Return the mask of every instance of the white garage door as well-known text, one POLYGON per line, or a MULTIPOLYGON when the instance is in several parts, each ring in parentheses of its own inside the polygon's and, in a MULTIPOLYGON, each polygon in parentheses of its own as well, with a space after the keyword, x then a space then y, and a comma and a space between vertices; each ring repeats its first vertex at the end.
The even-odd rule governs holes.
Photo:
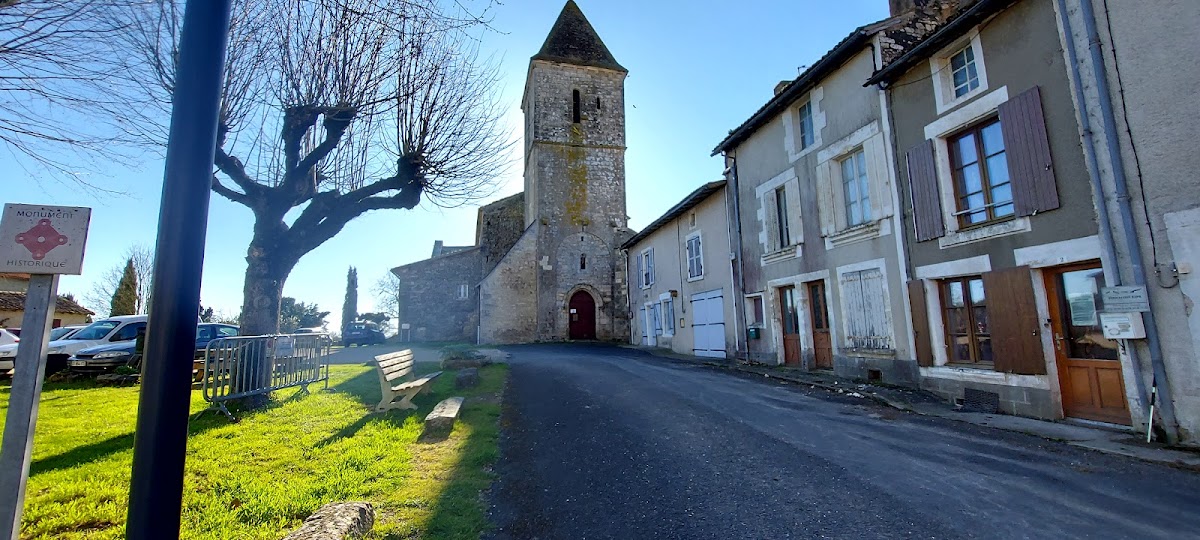
POLYGON ((693 354, 697 356, 721 358, 726 358, 723 301, 722 289, 692 295, 691 300, 693 339, 693 354))

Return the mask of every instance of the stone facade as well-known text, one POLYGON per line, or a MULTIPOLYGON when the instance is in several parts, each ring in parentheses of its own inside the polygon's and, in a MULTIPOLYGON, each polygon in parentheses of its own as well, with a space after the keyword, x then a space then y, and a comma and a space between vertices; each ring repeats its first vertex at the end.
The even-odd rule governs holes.
POLYGON ((414 341, 460 341, 473 339, 478 320, 478 296, 476 288, 482 263, 481 251, 477 248, 442 255, 391 270, 400 279, 400 323, 409 325, 409 334, 414 341))
POLYGON ((628 335, 627 294, 624 287, 625 263, 617 248, 633 234, 627 228, 624 159, 625 147, 624 80, 628 72, 616 62, 574 2, 568 1, 539 53, 532 58, 522 108, 525 115, 525 192, 481 208, 474 249, 394 269, 414 283, 410 287, 430 291, 415 302, 430 313, 428 320, 446 319, 446 334, 469 335, 456 324, 462 317, 457 308, 429 305, 425 302, 453 303, 437 295, 447 293, 445 280, 471 275, 479 286, 474 319, 478 332, 468 336, 486 344, 570 340, 573 316, 577 326, 594 320, 594 330, 579 334, 602 340, 620 340, 628 335), (569 303, 581 291, 592 298, 595 314, 572 313, 569 303), (462 268, 449 268, 449 257, 463 257, 462 268), (474 274, 464 269, 475 263, 474 274))

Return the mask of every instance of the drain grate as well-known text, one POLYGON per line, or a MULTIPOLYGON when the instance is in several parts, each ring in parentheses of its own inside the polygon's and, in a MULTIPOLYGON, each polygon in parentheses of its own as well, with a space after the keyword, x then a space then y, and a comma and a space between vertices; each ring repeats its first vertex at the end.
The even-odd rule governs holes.
POLYGON ((966 412, 974 412, 994 414, 999 413, 999 394, 970 388, 965 388, 962 403, 962 410, 966 412))

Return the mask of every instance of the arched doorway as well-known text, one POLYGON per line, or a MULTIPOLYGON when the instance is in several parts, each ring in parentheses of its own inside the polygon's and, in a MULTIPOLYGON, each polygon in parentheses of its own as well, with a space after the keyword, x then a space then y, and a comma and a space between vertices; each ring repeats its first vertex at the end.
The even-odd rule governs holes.
POLYGON ((585 340, 596 339, 596 307, 594 298, 588 292, 581 290, 576 292, 570 297, 568 305, 569 311, 569 338, 575 340, 585 340))

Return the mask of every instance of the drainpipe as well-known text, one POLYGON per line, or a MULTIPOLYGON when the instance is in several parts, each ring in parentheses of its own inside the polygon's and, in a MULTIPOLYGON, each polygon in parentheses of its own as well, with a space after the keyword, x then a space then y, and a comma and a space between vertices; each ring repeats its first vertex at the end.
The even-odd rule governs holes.
MULTIPOLYGON (((732 195, 733 207, 731 215, 734 230, 732 234, 735 241, 736 271, 737 276, 733 284, 735 288, 735 317, 740 313, 744 313, 745 303, 744 299, 745 293, 744 266, 742 229, 740 219, 740 193, 736 157, 727 152, 725 155, 731 162, 728 167, 728 178, 727 187, 732 195)), ((746 360, 750 360, 748 337, 745 342, 746 346, 744 351, 746 360)), ((740 334, 748 331, 739 326, 737 330, 740 334)))
MULTIPOLYGON (((1080 0, 1080 8, 1089 46, 1090 60, 1097 89, 1108 157, 1113 165, 1115 200, 1121 220, 1120 224, 1130 258, 1132 285, 1147 286, 1140 241, 1137 236, 1123 160, 1116 138, 1115 118, 1094 10, 1090 0, 1080 0)), ((1178 443, 1178 435, 1172 399, 1151 297, 1151 311, 1145 313, 1144 319, 1151 364, 1156 386, 1161 396, 1158 405, 1168 445, 1178 443)), ((1069 55, 1075 50, 1065 0, 1057 0, 1062 17, 1069 55)), ((1082 85, 1077 63, 1073 61, 1071 67, 1077 86, 1082 85)), ((1143 407, 1147 406, 1144 386, 1138 380, 1139 394, 1143 407)), ((1081 115, 1086 123, 1087 111, 1086 102, 1080 99, 1081 115)), ((1134 348, 1127 347, 1133 361, 1137 358, 1134 348)), ((1102 191, 1097 191, 1101 202, 1107 203, 1102 191)), ((1077 96, 1082 94, 1081 88, 1076 88, 1077 96)), ((1089 135, 1087 139, 1094 148, 1094 144, 1089 135)), ((1135 369, 1139 378, 1141 369, 1135 369)))

